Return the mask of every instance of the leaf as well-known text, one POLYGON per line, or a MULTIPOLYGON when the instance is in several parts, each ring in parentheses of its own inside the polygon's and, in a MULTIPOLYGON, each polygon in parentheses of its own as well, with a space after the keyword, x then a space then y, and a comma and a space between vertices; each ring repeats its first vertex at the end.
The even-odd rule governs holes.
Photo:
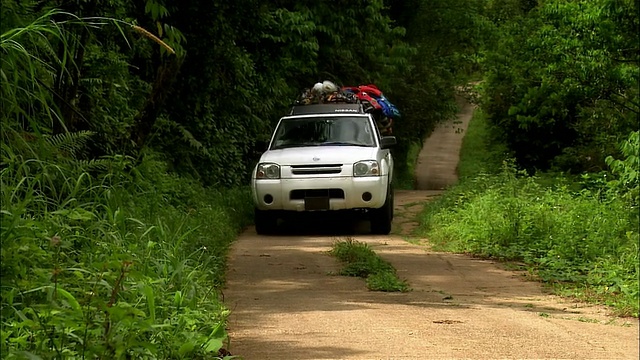
POLYGON ((18 354, 27 359, 34 360, 42 360, 42 358, 30 352, 25 351, 21 351, 16 354, 18 354))
POLYGON ((63 151, 72 158, 75 158, 78 154, 86 145, 90 138, 96 133, 84 130, 82 131, 61 133, 53 136, 46 136, 44 140, 58 151, 63 151))
POLYGON ((217 338, 213 338, 208 341, 204 346, 204 351, 207 352, 213 352, 217 353, 222 347, 223 346, 223 342, 221 339, 217 338))
POLYGON ((88 211, 81 208, 76 208, 67 214, 68 218, 72 220, 86 221, 91 220, 96 216, 92 213, 88 211))
POLYGON ((12 334, 12 331, 10 331, 0 330, 0 341, 4 344, 7 340, 12 334))
POLYGON ((192 342, 187 341, 179 348, 178 352, 180 356, 183 356, 193 351, 195 347, 195 344, 192 342))
POLYGON ((82 309, 79 303, 72 294, 58 286, 57 291, 58 295, 66 299, 69 304, 73 310, 80 312, 81 318, 82 316, 82 309))
POLYGON ((215 327, 210 335, 210 337, 220 339, 224 339, 228 336, 227 335, 225 328, 225 324, 222 322, 215 327))
POLYGON ((146 298, 149 311, 149 315, 153 324, 156 322, 156 316, 155 312, 156 312, 154 292, 153 293, 153 288, 147 284, 145 284, 141 286, 143 294, 144 294, 146 298))
POLYGON ((22 321, 27 322, 31 321, 31 320, 27 318, 25 314, 20 310, 14 308, 14 310, 16 314, 22 321))

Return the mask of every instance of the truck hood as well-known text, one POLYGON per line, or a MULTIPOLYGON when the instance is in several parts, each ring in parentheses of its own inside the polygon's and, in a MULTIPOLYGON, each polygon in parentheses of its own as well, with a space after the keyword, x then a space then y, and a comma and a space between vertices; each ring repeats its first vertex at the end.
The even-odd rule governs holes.
POLYGON ((263 154, 260 161, 275 163, 281 165, 296 165, 315 164, 319 165, 330 164, 351 164, 363 160, 376 160, 377 151, 377 147, 341 146, 315 146, 311 147, 302 147, 273 150, 268 151, 263 154))

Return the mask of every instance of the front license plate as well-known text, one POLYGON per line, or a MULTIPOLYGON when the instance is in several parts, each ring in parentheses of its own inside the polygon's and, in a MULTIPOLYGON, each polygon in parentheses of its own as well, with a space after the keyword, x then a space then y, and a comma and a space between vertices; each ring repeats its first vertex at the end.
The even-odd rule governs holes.
POLYGON ((305 198, 305 210, 309 211, 312 210, 329 210, 330 206, 329 197, 309 197, 305 198))

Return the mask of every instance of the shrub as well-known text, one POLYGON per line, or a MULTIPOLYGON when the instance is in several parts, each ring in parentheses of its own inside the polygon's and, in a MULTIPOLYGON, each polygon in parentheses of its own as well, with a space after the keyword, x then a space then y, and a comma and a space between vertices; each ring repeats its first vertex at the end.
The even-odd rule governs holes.
POLYGON ((2 160, 1 273, 2 353, 7 359, 39 356, 46 358, 189 358, 216 357, 226 338, 225 328, 228 311, 219 299, 219 290, 224 280, 224 262, 226 250, 240 228, 251 217, 247 190, 217 190, 204 188, 193 182, 164 172, 159 161, 147 158, 137 167, 126 157, 105 158, 106 171, 85 172, 82 168, 15 155, 5 149, 2 160))
MULTIPOLYGON (((632 179, 634 164, 615 163, 620 166, 615 180, 609 181, 603 176, 585 175, 582 181, 553 174, 530 176, 525 172, 517 170, 511 162, 504 162, 501 172, 494 174, 469 172, 468 176, 425 210, 421 218, 421 233, 436 244, 436 248, 458 252, 466 252, 493 258, 522 261, 544 281, 571 288, 574 294, 585 293, 581 288, 587 289, 590 298, 615 306, 621 314, 638 316, 638 243, 640 239, 637 228, 638 220, 637 205, 630 204, 628 194, 638 184, 618 179, 632 179), (624 190, 619 188, 626 183, 624 190)), ((461 163, 489 158, 479 154, 469 157, 463 152, 461 163)), ((486 165, 469 166, 461 164, 469 169, 485 169, 486 165)), ((479 147, 477 151, 486 153, 487 147, 479 147)), ((471 129, 467 135, 482 134, 471 129)), ((469 128, 477 126, 475 117, 469 128)), ((634 159, 632 154, 627 154, 627 161, 634 159)), ((478 140, 465 138, 465 143, 478 140)))

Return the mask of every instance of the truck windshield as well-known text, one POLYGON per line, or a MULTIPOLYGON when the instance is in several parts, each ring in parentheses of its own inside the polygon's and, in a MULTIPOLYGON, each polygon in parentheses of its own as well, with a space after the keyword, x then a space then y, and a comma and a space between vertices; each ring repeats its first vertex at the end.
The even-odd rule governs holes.
POLYGON ((373 147, 375 144, 373 136, 374 132, 367 117, 335 117, 289 118, 283 119, 280 123, 276 131, 271 148, 271 150, 294 147, 321 146, 354 146, 373 147))

